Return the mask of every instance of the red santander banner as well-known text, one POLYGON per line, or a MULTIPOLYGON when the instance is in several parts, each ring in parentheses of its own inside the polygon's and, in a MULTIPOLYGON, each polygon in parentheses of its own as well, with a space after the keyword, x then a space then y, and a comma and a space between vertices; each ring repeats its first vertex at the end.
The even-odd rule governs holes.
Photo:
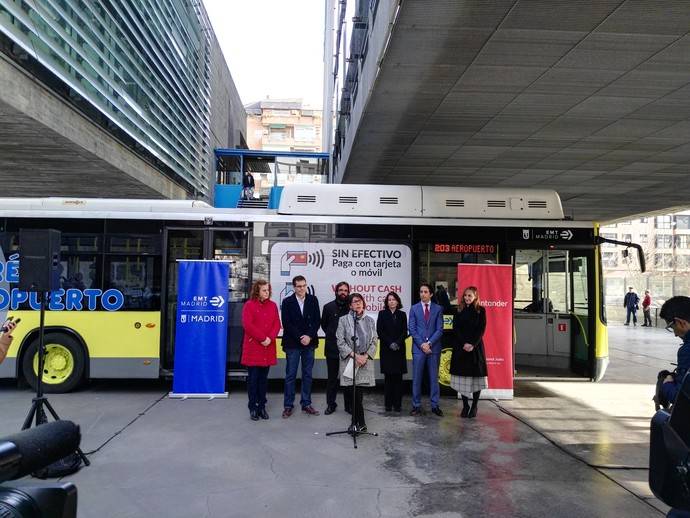
POLYGON ((513 333, 512 265, 486 264, 472 264, 460 263, 458 267, 458 300, 462 297, 464 289, 469 286, 475 286, 478 290, 480 304, 486 309, 487 327, 483 338, 488 371, 488 390, 482 392, 482 397, 505 399, 513 399, 513 357, 512 353, 513 333))

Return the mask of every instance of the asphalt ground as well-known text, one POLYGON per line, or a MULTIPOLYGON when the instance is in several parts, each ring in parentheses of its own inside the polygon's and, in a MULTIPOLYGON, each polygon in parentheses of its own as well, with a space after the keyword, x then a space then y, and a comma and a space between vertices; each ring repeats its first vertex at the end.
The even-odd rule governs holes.
MULTIPOLYGON (((331 416, 310 416, 297 412, 288 420, 281 419, 282 395, 279 385, 273 385, 268 400, 269 421, 250 421, 242 385, 232 385, 228 400, 176 400, 167 398, 168 382, 115 381, 95 382, 77 393, 49 396, 60 416, 82 425, 82 446, 93 464, 66 478, 79 488, 79 517, 222 517, 277 516, 285 517, 514 516, 521 517, 664 516, 665 506, 653 498, 646 483, 649 419, 654 411, 651 397, 656 373, 674 359, 679 341, 661 329, 611 327, 611 365, 603 382, 521 381, 516 386, 516 399, 497 403, 482 400, 476 420, 460 419, 461 404, 451 396, 442 397, 443 419, 428 412, 422 417, 385 413, 380 389, 365 396, 367 425, 380 436, 359 438, 356 451, 349 436, 326 437, 327 432, 346 428, 350 417, 340 409, 331 416)), ((31 392, 8 383, 0 385, 0 435, 12 434, 21 426, 31 400, 31 392)), ((317 387, 313 399, 318 410, 326 407, 323 387, 317 387)), ((403 405, 409 409, 409 395, 403 405)))

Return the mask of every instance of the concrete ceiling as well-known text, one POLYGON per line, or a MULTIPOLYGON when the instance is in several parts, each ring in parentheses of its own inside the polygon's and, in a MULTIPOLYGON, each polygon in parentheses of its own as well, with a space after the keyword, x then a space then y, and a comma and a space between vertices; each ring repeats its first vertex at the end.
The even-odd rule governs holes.
POLYGON ((69 129, 65 128, 64 134, 58 133, 5 103, 0 102, 0 175, 2 179, 2 197, 42 197, 46 196, 79 197, 162 198, 161 194, 133 178, 96 155, 86 150, 68 138, 69 129))
POLYGON ((560 193, 566 213, 580 219, 607 221, 665 208, 690 206, 690 3, 686 0, 655 2, 644 0, 403 0, 382 66, 355 137, 343 181, 350 183, 370 183, 553 188, 560 193))

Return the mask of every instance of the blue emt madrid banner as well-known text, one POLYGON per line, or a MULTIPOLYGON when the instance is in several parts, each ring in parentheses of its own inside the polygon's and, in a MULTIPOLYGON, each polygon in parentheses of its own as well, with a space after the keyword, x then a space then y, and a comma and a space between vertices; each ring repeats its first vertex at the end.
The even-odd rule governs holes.
POLYGON ((229 263, 221 261, 193 261, 179 260, 178 265, 178 287, 175 344, 173 387, 170 397, 228 397, 225 389, 228 317, 229 263))

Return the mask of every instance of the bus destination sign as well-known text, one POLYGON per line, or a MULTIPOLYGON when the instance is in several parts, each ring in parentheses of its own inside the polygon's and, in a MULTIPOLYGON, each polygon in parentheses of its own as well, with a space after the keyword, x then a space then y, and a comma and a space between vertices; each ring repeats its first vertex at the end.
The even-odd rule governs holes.
POLYGON ((565 244, 589 244, 593 243, 593 233, 592 229, 574 228, 522 228, 515 233, 513 240, 518 241, 535 241, 565 244))
POLYGON ((497 247, 495 244, 478 244, 456 243, 434 243, 433 250, 436 253, 464 253, 487 254, 495 254, 497 247))

